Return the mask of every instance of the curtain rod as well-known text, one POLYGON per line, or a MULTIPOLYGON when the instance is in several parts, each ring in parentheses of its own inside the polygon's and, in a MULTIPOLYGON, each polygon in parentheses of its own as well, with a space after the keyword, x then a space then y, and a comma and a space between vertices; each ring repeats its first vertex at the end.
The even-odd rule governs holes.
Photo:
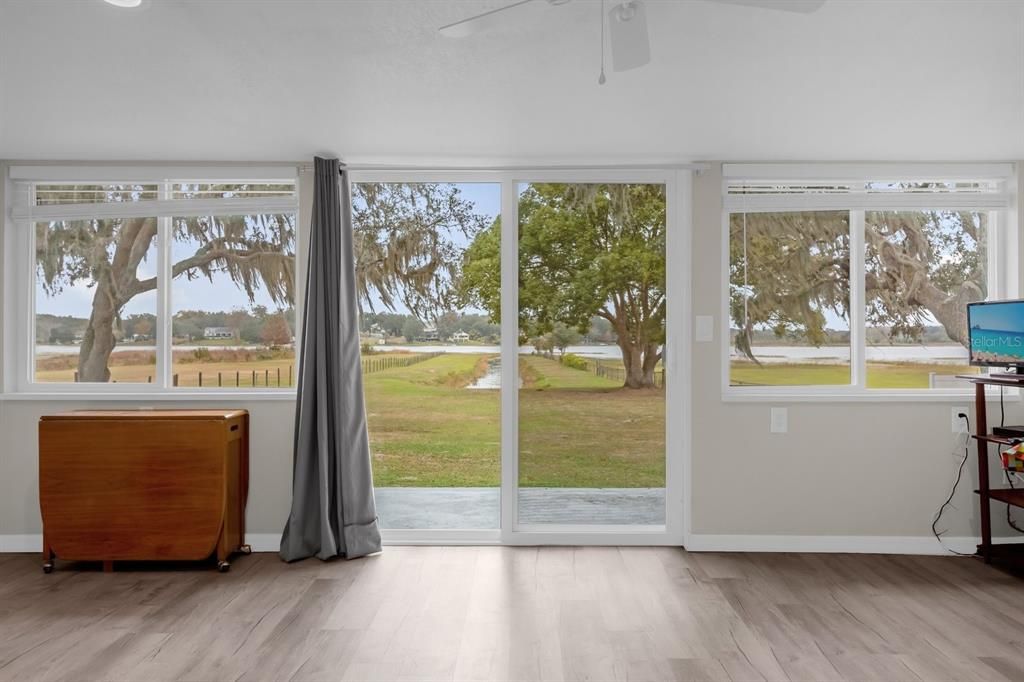
MULTIPOLYGON (((699 172, 706 170, 711 166, 706 163, 650 164, 560 165, 511 165, 477 166, 412 165, 390 164, 346 164, 342 163, 342 170, 355 171, 398 171, 421 172, 504 172, 527 171, 545 172, 554 171, 623 171, 662 170, 689 170, 699 172)), ((300 164, 297 168, 301 171, 313 169, 313 164, 300 164)))

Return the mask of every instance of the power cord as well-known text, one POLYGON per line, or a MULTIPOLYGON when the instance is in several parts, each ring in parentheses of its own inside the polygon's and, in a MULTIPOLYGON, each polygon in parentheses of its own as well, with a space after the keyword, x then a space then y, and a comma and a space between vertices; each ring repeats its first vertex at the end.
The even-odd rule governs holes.
POLYGON ((941 546, 948 551, 959 556, 973 556, 973 553, 962 553, 945 546, 941 537, 946 531, 938 531, 937 526, 946 507, 950 505, 959 484, 962 478, 964 467, 969 456, 969 445, 970 421, 968 415, 960 412, 957 416, 966 422, 966 430, 964 433, 964 454, 959 463, 956 477, 949 495, 939 508, 934 518, 931 526, 933 534, 941 546))
MULTIPOLYGON (((1006 505, 1006 519, 1008 524, 1011 528, 1019 533, 1024 533, 1024 529, 1017 525, 1013 519, 1011 513, 1011 506, 1008 502, 1006 505)), ((1015 489, 1013 482, 1013 478, 1010 473, 1010 472, 1004 469, 1004 474, 1006 481, 1011 489, 1015 489)))

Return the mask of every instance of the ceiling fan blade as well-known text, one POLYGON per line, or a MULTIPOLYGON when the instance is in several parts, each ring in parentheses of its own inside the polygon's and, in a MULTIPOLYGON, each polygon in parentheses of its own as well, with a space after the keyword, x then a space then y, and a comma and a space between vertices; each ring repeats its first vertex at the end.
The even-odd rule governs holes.
POLYGON ((612 8, 608 13, 610 42, 614 72, 619 72, 638 68, 650 62, 650 46, 647 25, 646 9, 642 0, 628 0, 612 8))
POLYGON ((819 9, 824 5, 826 0, 709 0, 717 3, 754 7, 801 13, 813 13, 819 9))
POLYGON ((463 38, 493 25, 499 21, 496 15, 506 11, 529 3, 534 0, 520 0, 511 4, 486 12, 440 27, 439 32, 442 36, 453 38, 463 38))

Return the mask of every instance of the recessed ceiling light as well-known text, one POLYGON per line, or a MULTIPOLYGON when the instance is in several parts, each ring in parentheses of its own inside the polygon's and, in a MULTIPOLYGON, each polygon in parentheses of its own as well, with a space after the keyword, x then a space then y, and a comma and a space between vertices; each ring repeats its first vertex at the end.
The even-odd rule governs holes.
POLYGON ((141 5, 142 0, 104 0, 109 4, 119 7, 128 8, 137 7, 141 5))

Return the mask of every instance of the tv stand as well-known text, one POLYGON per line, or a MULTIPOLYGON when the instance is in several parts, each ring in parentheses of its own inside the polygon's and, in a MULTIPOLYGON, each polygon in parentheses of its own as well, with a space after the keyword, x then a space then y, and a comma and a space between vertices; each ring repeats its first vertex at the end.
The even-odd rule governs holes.
MULTIPOLYGON (((994 386, 1024 388, 1024 375, 1007 378, 991 375, 966 375, 958 377, 973 383, 975 387, 975 432, 972 436, 977 444, 978 478, 979 489, 974 492, 979 495, 981 543, 977 549, 978 555, 988 564, 994 559, 1004 561, 1017 570, 1024 568, 1024 544, 992 544, 990 503, 997 502, 1024 508, 1024 488, 991 488, 989 469, 989 445, 1008 447, 1024 436, 1007 436, 988 431, 986 408, 987 404, 986 386, 994 386)), ((1008 428, 1024 428, 1020 427, 1003 427, 1008 428)))

